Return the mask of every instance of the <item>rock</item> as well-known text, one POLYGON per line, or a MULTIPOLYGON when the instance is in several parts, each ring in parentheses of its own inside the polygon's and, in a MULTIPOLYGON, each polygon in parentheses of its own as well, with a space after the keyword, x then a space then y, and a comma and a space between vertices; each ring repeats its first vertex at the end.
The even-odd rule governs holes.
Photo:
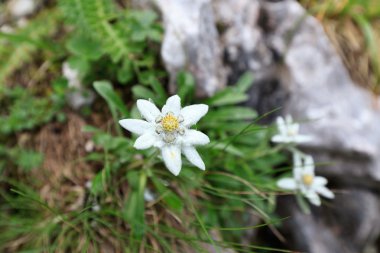
POLYGON ((191 72, 195 78, 198 87, 197 92, 198 96, 209 96, 225 86, 225 78, 221 60, 221 52, 218 40, 218 33, 215 24, 211 4, 209 0, 156 0, 157 4, 163 15, 165 29, 165 33, 161 51, 161 54, 167 69, 170 74, 171 92, 174 92, 177 72, 181 70, 185 70, 191 72))
POLYGON ((344 193, 338 194, 332 202, 324 203, 323 208, 312 208, 312 215, 305 214, 300 211, 294 198, 290 196, 280 200, 279 205, 279 214, 283 217, 290 217, 283 222, 283 233, 291 235, 287 237, 287 243, 292 250, 297 250, 303 252, 337 252, 352 253, 363 252, 363 250, 374 243, 380 231, 380 224, 378 221, 378 211, 380 207, 380 201, 377 195, 368 191, 355 189, 346 189, 344 193))

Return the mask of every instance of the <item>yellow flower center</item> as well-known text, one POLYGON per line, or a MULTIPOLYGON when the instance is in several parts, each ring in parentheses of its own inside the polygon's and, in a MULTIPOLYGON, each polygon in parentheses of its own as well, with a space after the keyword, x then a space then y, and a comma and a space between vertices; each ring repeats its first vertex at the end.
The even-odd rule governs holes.
POLYGON ((174 114, 168 113, 167 115, 162 118, 161 123, 163 129, 167 132, 171 132, 176 131, 179 127, 179 122, 178 118, 173 115, 174 114))
POLYGON ((306 174, 302 176, 302 180, 305 185, 310 186, 312 183, 314 178, 313 175, 306 174))

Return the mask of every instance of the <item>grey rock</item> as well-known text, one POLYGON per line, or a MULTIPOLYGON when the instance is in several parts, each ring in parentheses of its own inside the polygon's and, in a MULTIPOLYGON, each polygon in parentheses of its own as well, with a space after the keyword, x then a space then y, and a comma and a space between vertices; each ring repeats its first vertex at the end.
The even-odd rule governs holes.
POLYGON ((174 92, 176 78, 178 71, 185 70, 191 72, 195 78, 198 87, 197 92, 199 96, 209 96, 225 86, 225 78, 221 60, 221 52, 218 40, 218 35, 211 6, 210 0, 155 0, 162 13, 165 27, 165 33, 161 51, 162 57, 171 79, 171 92, 174 92))
POLYGON ((347 189, 343 192, 337 195, 335 199, 326 203, 321 207, 312 209, 312 215, 305 214, 300 211, 295 201, 291 196, 281 199, 279 203, 279 214, 284 217, 290 217, 283 223, 283 233, 291 235, 287 238, 289 247, 293 250, 305 252, 324 252, 328 253, 332 252, 351 253, 363 252, 363 250, 374 243, 380 231, 380 225, 378 221, 378 211, 380 207, 380 201, 377 195, 366 190, 354 189, 347 189))

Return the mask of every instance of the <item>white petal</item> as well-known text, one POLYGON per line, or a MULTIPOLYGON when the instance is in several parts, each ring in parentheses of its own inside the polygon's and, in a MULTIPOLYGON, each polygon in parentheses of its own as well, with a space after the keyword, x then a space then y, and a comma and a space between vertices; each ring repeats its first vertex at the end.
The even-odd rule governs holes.
POLYGON ((183 116, 184 120, 183 124, 188 127, 197 123, 208 111, 208 105, 202 104, 195 104, 197 105, 192 105, 184 107, 181 111, 181 115, 183 116))
POLYGON ((288 131, 291 133, 295 133, 293 134, 298 135, 299 129, 299 124, 295 123, 290 123, 286 126, 288 127, 288 131))
POLYGON ((157 140, 156 136, 154 132, 149 132, 142 135, 138 138, 136 140, 134 146, 137 149, 141 150, 149 148, 153 146, 157 140))
POLYGON ((169 112, 171 112, 175 115, 178 116, 181 110, 181 106, 180 97, 177 95, 173 95, 167 99, 166 103, 163 107, 162 109, 162 113, 165 114, 169 112))
POLYGON ((295 137, 294 135, 293 142, 298 143, 304 143, 312 141, 314 139, 310 136, 304 135, 296 135, 295 137))
POLYGON ((277 181, 277 186, 281 188, 289 190, 293 190, 297 189, 297 185, 295 180, 292 178, 284 178, 277 181))
POLYGON ((326 185, 328 181, 327 180, 326 178, 320 176, 316 176, 313 181, 313 186, 317 187, 326 185))
POLYGON ((287 131, 284 119, 281 117, 277 117, 276 122, 278 130, 280 133, 281 134, 287 134, 287 131))
POLYGON ((147 121, 152 122, 161 114, 158 108, 151 102, 147 100, 142 99, 138 99, 137 101, 137 105, 138 109, 142 115, 147 121))
POLYGON ((302 168, 302 155, 298 152, 293 152, 293 167, 296 168, 302 168))
POLYGON ((288 137, 283 135, 276 135, 272 137, 271 140, 272 142, 279 143, 289 143, 290 141, 288 137))
POLYGON ((315 190, 321 195, 327 198, 331 198, 330 199, 334 198, 334 193, 327 188, 323 186, 316 188, 315 190))
POLYGON ((205 170, 205 165, 202 159, 197 151, 194 147, 190 146, 186 147, 182 147, 184 148, 182 150, 187 159, 194 165, 200 169, 203 170, 205 170))
POLYGON ((287 125, 291 125, 293 123, 293 119, 291 115, 289 113, 287 116, 286 114, 285 121, 286 126, 287 125))
POLYGON ((131 132, 136 134, 141 135, 148 131, 152 126, 152 124, 143 120, 135 119, 122 119, 124 120, 120 120, 119 123, 122 127, 131 132))
POLYGON ((305 155, 304 162, 304 171, 307 175, 308 174, 314 175, 314 161, 312 156, 308 155, 306 157, 305 155))
POLYGON ((186 146, 199 145, 204 145, 209 143, 210 141, 208 136, 201 132, 196 130, 190 129, 186 131, 184 136, 182 138, 182 144, 186 146))
POLYGON ((321 205, 321 201, 320 198, 316 192, 312 191, 308 191, 308 193, 304 195, 308 198, 308 200, 314 205, 319 206, 321 205))
POLYGON ((162 148, 162 156, 166 166, 169 170, 170 172, 176 176, 179 174, 182 165, 180 148, 178 146, 174 145, 167 145, 162 148))

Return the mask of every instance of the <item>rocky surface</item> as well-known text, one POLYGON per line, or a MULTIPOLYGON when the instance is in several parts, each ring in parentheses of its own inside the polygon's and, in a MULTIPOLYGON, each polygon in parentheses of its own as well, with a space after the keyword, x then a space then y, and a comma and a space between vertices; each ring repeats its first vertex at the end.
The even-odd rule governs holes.
POLYGON ((174 91, 177 72, 181 70, 186 70, 191 72, 196 79, 198 96, 210 96, 223 87, 225 83, 225 74, 223 70, 221 52, 211 4, 210 0, 155 0, 162 13, 165 26, 165 34, 162 46, 161 53, 164 62, 167 69, 171 74, 171 83, 172 91, 174 91))
MULTIPOLYGON (((287 244, 290 249, 316 253, 331 252, 361 252, 373 247, 380 234, 380 200, 378 194, 380 187, 380 120, 379 99, 354 84, 342 62, 326 35, 320 23, 308 14, 296 1, 290 0, 276 1, 242 0, 215 0, 211 2, 206 0, 189 1, 185 0, 166 1, 165 6, 158 1, 165 20, 165 36, 162 53, 165 64, 173 79, 181 68, 191 71, 196 78, 201 94, 211 95, 218 89, 234 83, 243 72, 250 71, 255 75, 255 81, 249 93, 250 99, 246 105, 256 108, 260 114, 281 106, 283 115, 290 114, 297 120, 307 122, 302 125, 301 132, 315 136, 314 141, 302 149, 312 154, 317 162, 328 162, 326 166, 318 166, 317 172, 329 178, 330 187, 337 189, 335 200, 313 209, 311 215, 305 215, 299 210, 292 197, 279 198, 279 214, 291 217, 284 223, 283 230, 289 240, 287 244)), ((273 115, 267 119, 271 120, 277 115, 273 115)))

